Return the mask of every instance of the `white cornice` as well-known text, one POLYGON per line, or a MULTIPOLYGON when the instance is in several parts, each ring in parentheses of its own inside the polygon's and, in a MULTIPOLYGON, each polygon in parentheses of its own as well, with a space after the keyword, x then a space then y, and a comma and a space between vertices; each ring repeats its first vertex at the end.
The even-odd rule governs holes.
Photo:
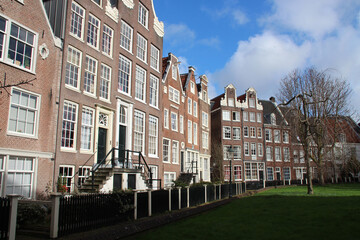
POLYGON ((125 6, 131 9, 133 9, 135 5, 133 1, 134 0, 122 0, 125 6))
POLYGON ((49 152, 45 152, 31 151, 20 149, 1 148, 0 149, 0 153, 6 155, 11 155, 29 157, 47 158, 49 159, 54 158, 54 153, 49 152))
POLYGON ((152 7, 154 15, 154 25, 153 27, 155 31, 159 37, 164 37, 164 23, 158 19, 155 12, 153 0, 151 0, 152 7))

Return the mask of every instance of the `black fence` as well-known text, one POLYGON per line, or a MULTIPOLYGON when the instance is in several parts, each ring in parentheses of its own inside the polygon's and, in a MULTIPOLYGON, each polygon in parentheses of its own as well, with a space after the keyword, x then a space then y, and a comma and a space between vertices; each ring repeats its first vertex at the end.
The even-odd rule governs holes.
POLYGON ((137 193, 137 218, 140 218, 148 216, 149 211, 148 200, 148 192, 141 192, 137 193))
POLYGON ((169 210, 169 191, 165 190, 156 190, 158 191, 153 191, 151 192, 152 214, 157 214, 165 212, 169 210))
POLYGON ((189 203, 190 207, 198 205, 205 203, 205 187, 203 186, 197 186, 189 188, 189 194, 191 197, 189 199, 189 203))
POLYGON ((99 227, 133 219, 134 213, 133 206, 134 198, 133 193, 114 193, 112 194, 96 194, 64 197, 60 198, 59 215, 59 236, 62 236, 66 234, 82 231, 93 229, 95 227, 99 227))
POLYGON ((255 190, 260 189, 264 187, 263 184, 264 184, 263 181, 249 181, 247 182, 246 183, 246 190, 255 190))
POLYGON ((10 208, 10 199, 6 198, 0 198, 0 239, 7 239, 8 237, 9 222, 10 208))

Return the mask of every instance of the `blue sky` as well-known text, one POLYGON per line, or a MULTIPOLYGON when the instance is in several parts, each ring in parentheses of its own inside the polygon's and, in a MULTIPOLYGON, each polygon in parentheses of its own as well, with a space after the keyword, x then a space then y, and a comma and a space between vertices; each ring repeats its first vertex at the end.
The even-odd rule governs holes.
POLYGON ((257 90, 259 98, 266 99, 277 94, 280 80, 293 69, 314 66, 320 69, 332 68, 331 74, 349 81, 353 90, 351 102, 359 112, 360 89, 360 1, 354 0, 226 0, 154 0, 155 9, 157 16, 165 25, 164 47, 163 56, 171 52, 180 59, 182 72, 187 71, 188 65, 196 67, 198 77, 203 74, 208 75, 210 88, 209 92, 210 98, 223 93, 225 86, 230 83, 235 85, 238 95, 242 94, 248 87, 253 87, 257 90))

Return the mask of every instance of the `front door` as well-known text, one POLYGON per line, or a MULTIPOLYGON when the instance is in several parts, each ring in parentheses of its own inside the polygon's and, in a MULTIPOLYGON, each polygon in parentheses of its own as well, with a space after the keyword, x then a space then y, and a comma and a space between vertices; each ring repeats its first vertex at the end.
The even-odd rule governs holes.
POLYGON ((181 172, 185 172, 185 162, 183 161, 185 161, 184 157, 184 153, 185 152, 181 151, 180 159, 181 167, 181 172))
POLYGON ((277 180, 281 180, 281 176, 280 172, 276 172, 276 178, 277 180))
POLYGON ((117 190, 121 190, 122 188, 122 174, 114 174, 113 186, 113 190, 115 191, 117 190))
POLYGON ((135 190, 136 188, 136 175, 134 174, 128 174, 128 189, 132 189, 135 190))
POLYGON ((98 147, 97 160, 99 164, 105 157, 106 155, 106 147, 107 133, 107 129, 103 128, 100 127, 98 133, 98 147))
POLYGON ((118 157, 121 164, 124 164, 125 157, 126 143, 126 126, 120 125, 119 128, 119 153, 118 157))
POLYGON ((261 169, 259 172, 259 180, 262 181, 263 181, 264 177, 263 171, 261 169))

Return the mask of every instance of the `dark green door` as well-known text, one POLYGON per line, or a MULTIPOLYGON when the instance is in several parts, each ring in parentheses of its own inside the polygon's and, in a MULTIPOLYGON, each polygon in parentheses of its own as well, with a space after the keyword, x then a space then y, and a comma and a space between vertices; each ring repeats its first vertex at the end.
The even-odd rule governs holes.
POLYGON ((97 160, 99 164, 105 157, 106 155, 106 145, 107 133, 107 129, 101 128, 99 128, 98 137, 98 147, 97 160))
POLYGON ((119 153, 118 157, 120 162, 123 163, 124 163, 125 155, 126 137, 126 126, 120 125, 119 128, 119 153))
POLYGON ((134 174, 128 174, 128 189, 134 189, 132 190, 136 189, 136 175, 134 174))
POLYGON ((119 190, 123 189, 122 188, 122 174, 114 174, 113 189, 114 191, 119 190))

